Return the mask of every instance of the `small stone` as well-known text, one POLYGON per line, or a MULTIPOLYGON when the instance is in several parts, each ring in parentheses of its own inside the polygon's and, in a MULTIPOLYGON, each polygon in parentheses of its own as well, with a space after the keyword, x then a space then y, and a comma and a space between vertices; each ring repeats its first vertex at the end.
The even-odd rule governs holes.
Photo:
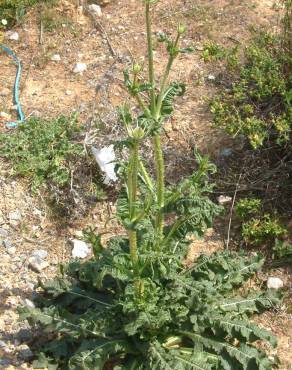
POLYGON ((8 24, 8 21, 5 19, 1 19, 1 23, 4 27, 5 26, 8 24))
POLYGON ((24 302, 25 306, 27 306, 29 308, 35 308, 35 304, 30 300, 26 298, 25 300, 24 298, 24 302))
POLYGON ((103 16, 102 15, 102 11, 100 6, 96 4, 90 4, 88 7, 89 12, 93 15, 99 17, 103 16))
POLYGON ((231 202, 232 201, 232 197, 221 195, 217 198, 219 204, 222 205, 224 205, 231 202))
POLYGON ((79 62, 77 63, 76 64, 73 70, 74 73, 81 73, 87 70, 87 65, 84 63, 79 62))
POLYGON ((34 250, 32 254, 32 256, 37 257, 41 258, 39 259, 43 259, 47 258, 48 254, 49 253, 45 250, 41 249, 37 250, 34 250))
POLYGON ((8 231, 6 229, 2 228, 0 228, 0 237, 7 237, 8 235, 8 231))
POLYGON ((210 74, 209 74, 207 78, 208 78, 208 80, 212 81, 216 80, 216 77, 214 75, 210 74))
POLYGON ((61 56, 58 54, 54 54, 53 56, 52 54, 51 61, 53 61, 57 62, 61 61, 61 56))
POLYGON ((37 216, 41 217, 42 215, 42 211, 36 208, 33 209, 33 213, 36 217, 37 216))
POLYGON ((3 342, 5 341, 0 340, 0 348, 6 348, 7 347, 7 343, 3 342))
POLYGON ((6 120, 10 120, 11 119, 11 115, 7 114, 7 113, 2 111, 1 113, 0 111, 0 117, 6 120))
POLYGON ((49 266, 49 263, 45 261, 41 258, 37 256, 33 256, 29 258, 29 264, 30 268, 36 272, 41 272, 41 271, 49 266))
POLYGON ((231 148, 225 148, 221 151, 220 155, 223 157, 228 157, 232 155, 233 151, 231 148))
POLYGON ((72 256, 74 258, 85 258, 88 256, 89 252, 89 246, 83 241, 75 239, 72 240, 73 245, 72 256))
POLYGON ((0 96, 5 96, 3 97, 11 95, 12 93, 10 89, 3 87, 2 89, 1 87, 0 96))
POLYGON ((274 289, 279 290, 277 289, 283 288, 284 284, 282 280, 280 278, 274 277, 269 277, 267 281, 267 287, 270 289, 274 289))
POLYGON ((32 358, 33 357, 33 353, 30 349, 26 344, 22 344, 22 345, 18 347, 19 349, 18 353, 20 358, 24 360, 28 360, 32 358))
POLYGON ((68 96, 72 95, 72 91, 71 90, 67 90, 66 89, 65 94, 68 96))
POLYGON ((4 240, 3 241, 3 246, 8 249, 13 247, 13 245, 11 241, 6 239, 4 240))
POLYGON ((16 32, 12 31, 7 31, 5 35, 7 39, 15 41, 18 41, 19 40, 19 36, 18 32, 14 31, 16 32))
POLYGON ((17 250, 16 251, 16 247, 13 246, 8 249, 7 248, 7 252, 10 254, 8 255, 14 255, 15 254, 17 250))
POLYGON ((14 211, 13 211, 9 213, 9 217, 10 221, 20 221, 22 217, 21 212, 18 210, 14 211))

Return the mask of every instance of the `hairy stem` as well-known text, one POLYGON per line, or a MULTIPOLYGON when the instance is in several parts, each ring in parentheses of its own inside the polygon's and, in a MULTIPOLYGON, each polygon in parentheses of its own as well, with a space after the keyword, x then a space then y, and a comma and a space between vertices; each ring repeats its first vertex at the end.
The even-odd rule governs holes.
MULTIPOLYGON (((161 82, 160 88, 160 92, 158 97, 157 104, 155 112, 155 119, 159 119, 159 118, 161 114, 161 109, 165 91, 166 89, 166 84, 174 61, 176 57, 176 54, 170 54, 169 57, 167 65, 163 76, 161 82)), ((179 41, 180 35, 181 34, 178 34, 175 41, 174 45, 174 49, 176 49, 179 41)))
MULTIPOLYGON (((139 146, 137 141, 134 141, 133 145, 131 149, 130 161, 128 175, 128 187, 129 201, 130 219, 132 220, 135 218, 136 214, 137 189, 137 183, 139 164, 139 146)), ((131 258, 134 265, 138 262, 137 239, 137 234, 135 230, 131 229, 127 231, 129 234, 130 252, 131 258)))
POLYGON ((154 86, 155 84, 154 71, 153 52, 151 23, 150 10, 150 4, 146 2, 145 9, 146 21, 147 37, 147 41, 148 61, 149 77, 149 81, 151 85, 150 95, 151 99, 151 112, 154 113, 156 104, 155 99, 155 95, 154 86))
POLYGON ((154 153, 155 159, 156 174, 157 188, 157 198, 158 212, 156 218, 156 230, 161 240, 163 233, 164 221, 164 217, 162 209, 164 205, 165 181, 164 176, 165 176, 163 152, 162 151, 160 137, 159 135, 155 135, 153 138, 154 153))

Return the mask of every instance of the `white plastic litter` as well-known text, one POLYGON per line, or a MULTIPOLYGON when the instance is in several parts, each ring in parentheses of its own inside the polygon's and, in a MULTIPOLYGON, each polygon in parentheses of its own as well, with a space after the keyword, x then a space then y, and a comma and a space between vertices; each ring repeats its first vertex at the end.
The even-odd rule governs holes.
POLYGON ((113 145, 112 145, 101 148, 100 150, 94 147, 92 147, 92 152, 101 170, 105 174, 104 183, 108 185, 109 184, 118 180, 118 179, 115 172, 115 163, 116 158, 113 145))

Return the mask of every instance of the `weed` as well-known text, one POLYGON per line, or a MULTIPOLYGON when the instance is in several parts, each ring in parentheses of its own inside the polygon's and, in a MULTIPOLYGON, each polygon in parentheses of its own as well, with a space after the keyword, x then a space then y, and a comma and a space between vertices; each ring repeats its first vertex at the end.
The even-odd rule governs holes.
POLYGON ((4 19, 6 20, 8 24, 7 25, 8 27, 12 25, 16 22, 17 23, 21 20, 29 8, 39 3, 47 3, 47 1, 51 5, 56 3, 56 0, 2 0, 0 4, 0 19, 4 19))
POLYGON ((30 179, 32 190, 37 191, 41 186, 46 186, 50 183, 58 187, 69 186, 71 175, 71 167, 74 162, 83 153, 83 147, 74 141, 80 131, 75 117, 67 118, 61 117, 54 120, 49 120, 31 119, 19 125, 17 129, 8 134, 0 134, 0 140, 1 148, 0 155, 8 159, 12 164, 14 172, 17 176, 22 176, 30 179))
POLYGON ((239 201, 236 206, 236 212, 239 217, 244 220, 248 218, 250 216, 258 214, 262 206, 262 203, 260 199, 250 198, 244 198, 239 201))
POLYGON ((201 56, 204 61, 205 62, 216 61, 222 59, 226 56, 226 49, 212 41, 207 41, 203 46, 203 50, 201 54, 201 56))
POLYGON ((265 215, 260 218, 253 218, 250 220, 243 223, 242 228, 242 235, 245 241, 252 244, 256 245, 260 245, 270 240, 274 240, 285 235, 287 231, 280 223, 277 219, 271 219, 270 215, 265 215))
POLYGON ((283 21, 285 25, 283 33, 279 35, 263 32, 256 34, 252 42, 245 50, 245 62, 239 68, 239 77, 233 75, 234 81, 225 92, 219 94, 211 103, 211 109, 215 126, 220 127, 233 136, 242 135, 246 136, 254 149, 261 146, 269 139, 277 142, 278 145, 284 145, 291 139, 292 105, 292 82, 290 73, 292 65, 290 44, 291 38, 287 37, 290 33, 289 29, 291 25, 289 21, 292 7, 290 0, 285 0, 286 14, 283 21))
POLYGON ((273 242, 278 238, 282 237, 286 235, 287 231, 276 218, 273 217, 269 214, 263 212, 262 207, 262 203, 260 199, 250 198, 244 198, 239 201, 236 206, 236 212, 242 222, 242 235, 246 243, 256 245, 260 245, 268 241, 273 242))
POLYGON ((160 135, 163 122, 173 113, 173 100, 184 93, 186 86, 177 82, 168 84, 169 74, 174 61, 178 55, 190 50, 180 48, 179 41, 185 31, 184 26, 179 25, 174 40, 163 34, 159 34, 159 41, 165 45, 169 55, 168 63, 160 82, 156 81, 153 57, 150 5, 157 0, 144 0, 145 7, 148 53, 148 79, 144 77, 142 66, 136 63, 124 71, 125 84, 131 96, 136 100, 139 110, 131 110, 126 105, 119 110, 127 137, 116 144, 116 149, 126 149, 129 154, 128 160, 119 164, 118 171, 124 185, 117 203, 117 218, 126 230, 127 235, 111 237, 104 249, 100 236, 89 230, 84 235, 92 245, 94 257, 83 263, 76 261, 61 267, 61 275, 54 280, 40 283, 42 292, 36 301, 37 308, 20 308, 22 317, 39 326, 49 335, 48 341, 38 348, 39 356, 33 365, 37 368, 68 369, 103 369, 109 366, 115 370, 184 369, 271 369, 276 360, 273 356, 268 357, 252 343, 263 339, 275 347, 276 341, 269 331, 261 329, 247 319, 249 315, 271 307, 279 301, 271 292, 249 291, 239 295, 235 291, 263 265, 263 259, 259 256, 247 257, 242 254, 234 254, 227 251, 199 257, 193 266, 187 269, 184 263, 189 243, 186 235, 190 234, 201 236, 221 209, 210 200, 208 194, 213 190, 207 179, 216 169, 207 158, 196 152, 197 169, 191 176, 172 186, 166 186, 164 160, 160 135), (147 163, 141 156, 141 143, 151 138, 155 165, 155 179, 150 175, 147 163))
POLYGON ((54 216, 63 216, 72 211, 77 199, 79 214, 82 208, 86 208, 86 203, 91 199, 105 199, 105 194, 101 184, 102 182, 95 161, 91 160, 85 156, 83 145, 79 143, 81 132, 75 115, 71 117, 61 117, 50 120, 38 119, 32 118, 19 125, 17 129, 7 133, 0 134, 0 155, 12 164, 13 175, 20 176, 29 180, 32 191, 36 194, 41 193, 45 198, 54 216), (94 170, 96 174, 93 178, 91 173, 94 170))

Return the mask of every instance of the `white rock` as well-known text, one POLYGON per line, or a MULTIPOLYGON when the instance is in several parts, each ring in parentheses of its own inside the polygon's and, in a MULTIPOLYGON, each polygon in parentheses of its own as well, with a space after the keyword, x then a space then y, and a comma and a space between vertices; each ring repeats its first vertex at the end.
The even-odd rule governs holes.
POLYGON ((10 221, 20 221, 22 217, 21 212, 18 210, 14 210, 16 211, 12 211, 9 213, 9 217, 10 221))
POLYGON ((217 198, 219 204, 222 205, 229 203, 232 201, 232 197, 221 195, 217 198))
POLYGON ((74 258, 85 258, 88 256, 90 248, 89 247, 85 242, 77 239, 73 239, 72 241, 73 245, 72 256, 74 258))
POLYGON ((269 277, 267 281, 267 287, 270 289, 274 289, 279 290, 277 289, 283 288, 284 284, 282 280, 280 278, 274 277, 269 277))
POLYGON ((0 96, 8 96, 12 94, 11 90, 9 88, 1 87, 0 96))
POLYGON ((8 249, 12 247, 13 247, 13 245, 11 241, 7 239, 6 239, 4 240, 3 241, 3 246, 8 249))
POLYGON ((76 64, 73 70, 74 73, 81 73, 87 70, 87 65, 85 63, 80 62, 76 63, 76 64))
POLYGON ((111 145, 98 150, 97 148, 93 147, 91 149, 95 159, 99 166, 101 170, 101 171, 105 173, 105 178, 103 183, 108 184, 113 181, 117 181, 117 177, 115 171, 115 163, 114 163, 116 159, 113 145, 111 145))
POLYGON ((40 259, 44 259, 48 256, 48 252, 46 250, 40 249, 38 250, 34 250, 32 254, 32 256, 42 258, 40 259))
POLYGON ((16 251, 16 247, 13 246, 11 247, 8 249, 7 248, 7 253, 10 255, 15 255, 15 254, 17 250, 16 251))
POLYGON ((31 268, 33 270, 37 272, 41 272, 41 271, 49 266, 49 263, 37 256, 33 256, 29 258, 29 265, 31 268))
POLYGON ((211 74, 209 74, 207 78, 209 79, 207 80, 213 81, 217 78, 213 75, 211 74))
POLYGON ((53 56, 52 54, 51 61, 59 62, 60 60, 61 62, 61 58, 59 54, 54 54, 53 56))
POLYGON ((8 120, 11 119, 11 115, 10 115, 5 112, 0 112, 0 117, 8 120))
POLYGON ((0 228, 0 235, 1 237, 5 237, 9 235, 7 234, 9 234, 7 230, 3 228, 0 228))
POLYGON ((36 208, 33 209, 33 214, 40 217, 42 216, 42 211, 36 208))
POLYGON ((18 32, 8 31, 5 35, 7 39, 15 41, 18 41, 19 40, 19 36, 18 32))
POLYGON ((90 4, 88 7, 88 9, 92 15, 94 15, 98 17, 101 17, 102 15, 102 11, 100 6, 96 4, 90 4))
POLYGON ((70 96, 71 94, 72 96, 72 91, 71 90, 67 90, 65 91, 66 95, 70 96))
POLYGON ((6 26, 8 23, 6 19, 1 19, 1 21, 2 25, 6 26))

